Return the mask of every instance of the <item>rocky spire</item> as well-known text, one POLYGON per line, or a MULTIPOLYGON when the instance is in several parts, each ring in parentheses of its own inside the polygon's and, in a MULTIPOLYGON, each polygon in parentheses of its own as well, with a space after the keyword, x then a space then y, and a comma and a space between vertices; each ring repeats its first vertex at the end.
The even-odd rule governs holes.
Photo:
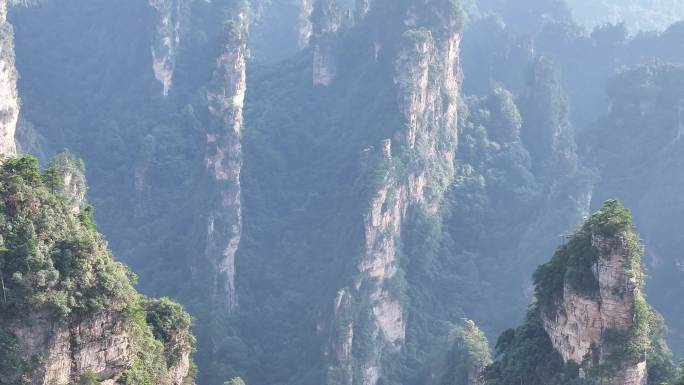
MULTIPOLYGON (((553 346, 560 354, 565 362, 573 361, 584 365, 587 372, 591 367, 602 366, 608 368, 608 372, 600 371, 602 383, 608 385, 646 385, 647 375, 646 353, 650 347, 648 315, 651 311, 643 296, 644 275, 640 259, 643 251, 638 236, 634 230, 629 212, 616 201, 608 201, 602 209, 591 217, 571 240, 561 248, 550 264, 565 264, 565 271, 569 271, 571 264, 573 271, 565 273, 561 290, 552 299, 540 301, 544 328, 550 337, 553 346)), ((546 275, 537 288, 538 293, 550 291, 549 279, 546 275)), ((539 278, 547 273, 537 273, 539 278)))
MULTIPOLYGON (((383 374, 384 358, 400 353, 405 340, 408 315, 405 308, 403 287, 404 273, 399 257, 402 229, 411 225, 406 219, 408 210, 425 210, 436 216, 443 193, 454 176, 453 161, 457 143, 457 111, 460 83, 459 45, 461 38, 461 27, 459 23, 460 10, 449 1, 433 0, 425 2, 411 2, 404 6, 404 19, 400 23, 405 29, 397 32, 393 26, 392 33, 399 33, 400 45, 397 50, 393 68, 399 111, 406 124, 389 139, 384 140, 378 148, 369 150, 377 161, 369 167, 375 167, 376 183, 369 207, 363 218, 365 238, 364 253, 356 266, 358 273, 352 292, 356 292, 361 314, 354 319, 355 330, 361 330, 369 345, 362 356, 353 361, 335 359, 336 355, 329 354, 329 384, 350 383, 369 385, 376 385, 383 374), (341 382, 339 373, 347 373, 341 382), (347 376, 359 375, 352 379, 347 376)), ((339 341, 335 346, 339 347, 349 342, 339 341)))
POLYGON ((19 100, 17 88, 17 81, 18 75, 15 66, 13 35, 12 27, 7 20, 7 0, 0 0, 0 155, 7 156, 16 154, 15 132, 19 114, 19 100))
POLYGON ((155 13, 156 24, 154 38, 151 51, 153 62, 153 70, 155 77, 162 85, 162 92, 166 96, 170 90, 172 85, 178 47, 180 40, 180 8, 183 0, 149 0, 149 4, 153 9, 155 13))
POLYGON ((211 84, 207 97, 210 122, 206 132, 207 149, 205 160, 207 169, 216 186, 218 193, 208 220, 206 248, 206 256, 215 263, 217 272, 216 287, 222 302, 230 312, 237 306, 237 295, 235 289, 235 257, 242 234, 242 216, 240 176, 242 165, 241 131, 243 126, 243 110, 246 87, 246 57, 247 53, 246 34, 248 26, 247 9, 240 9, 234 18, 224 25, 222 33, 222 50, 216 60, 211 84))

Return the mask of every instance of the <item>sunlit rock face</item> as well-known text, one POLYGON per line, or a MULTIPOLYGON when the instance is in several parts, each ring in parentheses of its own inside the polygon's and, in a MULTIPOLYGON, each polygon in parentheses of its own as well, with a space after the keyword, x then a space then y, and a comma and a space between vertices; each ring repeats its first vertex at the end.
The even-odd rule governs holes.
POLYGON ((19 99, 17 89, 17 81, 18 75, 15 66, 15 62, 13 40, 13 33, 11 25, 7 21, 7 0, 0 0, 0 154, 7 156, 16 154, 15 132, 19 114, 19 99))
POLYGON ((76 382, 82 374, 93 373, 103 380, 103 384, 113 385, 116 381, 133 363, 134 354, 131 344, 131 337, 125 327, 123 317, 114 313, 101 313, 70 323, 55 320, 54 314, 44 313, 33 316, 30 323, 11 325, 9 329, 17 338, 23 356, 28 359, 40 355, 44 357, 40 365, 30 373, 30 383, 45 385, 65 385, 76 382))
MULTIPOLYGON (((326 354, 328 365, 328 384, 351 384, 376 385, 382 377, 385 356, 400 354, 406 338, 408 313, 404 302, 405 294, 401 284, 395 284, 404 280, 404 271, 399 258, 402 246, 402 229, 412 224, 406 219, 409 210, 422 210, 437 216, 444 192, 454 176, 453 162, 457 144, 457 114, 461 80, 460 55, 461 28, 458 20, 461 10, 446 8, 439 1, 428 1, 427 4, 405 4, 399 43, 390 61, 399 112, 406 124, 378 146, 367 150, 367 155, 377 159, 378 175, 382 175, 375 189, 363 218, 365 241, 363 255, 356 265, 357 275, 353 286, 343 289, 343 293, 352 293, 359 309, 354 318, 335 316, 332 325, 347 325, 348 330, 362 330, 361 338, 355 333, 332 333, 333 340, 326 354), (361 352, 352 348, 352 356, 356 359, 350 362, 344 355, 336 354, 340 347, 365 343, 371 345, 361 352), (441 13, 443 25, 429 25, 431 12, 441 13), (401 162, 405 168, 402 172, 395 166, 401 162)), ((334 55, 324 52, 327 46, 322 44, 314 47, 314 85, 328 85, 335 81, 334 55)), ((357 20, 367 16, 371 6, 370 1, 359 1, 356 10, 357 20)), ((392 44, 377 38, 372 41, 376 55, 367 59, 378 62, 378 53, 383 46, 392 44)), ((321 30, 337 32, 341 22, 329 22, 322 25, 321 30)))
MULTIPOLYGON (((629 252, 623 238, 607 238, 596 234, 592 239, 592 246, 599 250, 599 256, 592 268, 594 276, 598 284, 598 291, 593 295, 579 292, 566 283, 563 288, 563 297, 559 309, 551 315, 543 314, 544 327, 551 339, 553 345, 566 362, 571 361, 581 363, 597 354, 594 350, 598 347, 604 345, 606 333, 612 331, 627 333, 635 326, 635 298, 640 294, 641 284, 635 276, 629 273, 629 252)), ((627 360, 619 363, 621 369, 605 384, 614 385, 640 385, 647 383, 646 356, 636 360, 627 360)), ((598 354, 598 362, 604 362, 603 349, 598 354)))
POLYGON ((243 125, 243 111, 246 88, 246 60, 247 48, 246 43, 247 15, 244 10, 238 14, 236 21, 226 26, 223 32, 222 51, 216 60, 211 86, 207 96, 210 122, 206 135, 207 150, 205 158, 206 167, 217 188, 218 199, 209 215, 207 233, 206 255, 215 265, 217 273, 216 282, 217 293, 220 297, 219 303, 223 303, 230 312, 237 307, 237 295, 235 289, 235 257, 242 234, 242 216, 240 176, 242 165, 242 150, 240 138, 243 125))
POLYGON ((155 78, 162 84, 162 93, 166 96, 169 92, 172 86, 178 47, 180 40, 180 11, 182 4, 182 0, 149 0, 150 5, 154 11, 156 21, 154 39, 151 50, 152 58, 153 62, 152 67, 155 78))

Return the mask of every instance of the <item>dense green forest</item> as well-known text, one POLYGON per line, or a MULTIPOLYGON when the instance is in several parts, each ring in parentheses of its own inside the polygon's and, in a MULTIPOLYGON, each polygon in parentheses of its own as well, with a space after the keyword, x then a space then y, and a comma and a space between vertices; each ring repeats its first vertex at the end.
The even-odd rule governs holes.
MULTIPOLYGON (((59 0, 11 4, 8 19, 13 29, 21 113, 16 138, 21 152, 36 155, 46 167, 41 172, 33 157, 4 162, 8 178, 23 166, 33 175, 20 186, 57 205, 66 205, 50 178, 59 167, 86 171, 89 203, 73 218, 65 213, 53 216, 54 226, 69 226, 102 250, 109 248, 139 276, 136 288, 146 295, 177 300, 194 317, 198 385, 246 384, 349 385, 474 384, 485 365, 488 384, 512 384, 533 370, 537 383, 577 384, 582 361, 570 366, 556 351, 540 317, 544 307, 557 300, 560 279, 545 274, 556 268, 572 279, 588 278, 584 241, 603 202, 616 198, 630 209, 645 248, 631 253, 645 265, 641 282, 650 317, 660 322, 649 330, 649 383, 674 382, 675 372, 663 336, 677 361, 684 353, 684 314, 677 304, 684 291, 684 246, 678 234, 684 215, 681 138, 684 128, 684 8, 676 1, 490 0, 211 0, 119 0, 59 0), (65 156, 52 158, 67 148, 88 166, 65 156)), ((108 288, 88 288, 87 301, 74 299, 72 290, 56 286, 51 294, 29 291, 27 296, 64 312, 96 310, 105 298, 134 298, 147 317, 149 344, 168 340, 169 314, 189 326, 188 316, 166 300, 149 300, 132 293, 130 273, 107 257, 97 280, 108 288)), ((45 278, 49 282, 58 266, 46 266, 45 278)), ((17 230, 6 228, 1 234, 6 243, 17 230)))
MULTIPOLYGON (((117 353, 106 351, 121 338, 128 341, 123 347, 130 363, 123 367, 115 379, 122 384, 173 384, 171 370, 187 357, 195 341, 190 331, 191 317, 180 305, 166 298, 152 299, 138 293, 133 286, 138 278, 126 266, 114 260, 105 240, 97 231, 92 216, 92 206, 75 200, 74 192, 85 188, 80 161, 69 154, 61 154, 42 171, 35 157, 29 156, 5 159, 0 169, 0 285, 2 289, 0 324, 0 384, 38 383, 44 363, 49 357, 40 352, 41 344, 59 345, 60 341, 40 336, 52 329, 70 328, 69 347, 73 354, 87 355, 95 344, 109 356, 117 353), (97 330, 97 322, 109 329, 101 335, 97 330)), ((78 384, 90 384, 111 379, 98 377, 107 371, 98 373, 82 370, 78 380, 78 384)), ((186 373, 180 378, 192 384, 194 374, 186 373)), ((112 365, 119 357, 109 357, 103 365, 112 365)), ((85 362, 84 367, 99 368, 95 362, 85 362)), ((97 361, 99 356, 88 360, 97 361)))

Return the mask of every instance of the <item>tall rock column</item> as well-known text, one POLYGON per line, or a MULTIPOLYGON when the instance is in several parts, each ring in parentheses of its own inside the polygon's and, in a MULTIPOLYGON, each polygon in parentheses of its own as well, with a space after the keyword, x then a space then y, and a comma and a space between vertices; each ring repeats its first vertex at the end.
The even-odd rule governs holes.
POLYGON ((407 184, 410 203, 417 204, 435 214, 443 194, 454 175, 454 160, 457 144, 457 121, 458 103, 460 88, 460 44, 461 38, 460 11, 448 8, 444 9, 440 6, 443 1, 432 1, 428 7, 432 13, 444 15, 442 25, 427 29, 416 23, 416 18, 421 10, 414 8, 408 8, 406 24, 411 27, 403 34, 400 50, 395 63, 395 81, 398 91, 398 101, 401 113, 407 123, 406 127, 394 136, 407 147, 409 172, 407 184))
POLYGON ((18 75, 15 66, 15 62, 13 36, 13 31, 12 27, 7 20, 7 0, 0 0, 0 155, 7 156, 16 154, 15 132, 19 113, 19 100, 17 88, 17 81, 18 75))
POLYGON ((222 34, 222 49, 220 56, 216 59, 212 82, 208 95, 209 126, 206 135, 207 143, 206 166, 217 187, 218 196, 208 220, 206 255, 210 260, 215 262, 217 271, 216 284, 217 292, 221 297, 220 301, 231 311, 237 306, 237 295, 235 289, 235 257, 241 237, 242 229, 241 196, 240 174, 242 165, 242 152, 240 138, 243 125, 243 108, 246 89, 246 60, 247 48, 246 43, 247 13, 243 11, 238 13, 236 19, 225 24, 222 34))
POLYGON ((153 62, 153 70, 155 77, 162 85, 162 92, 166 96, 170 90, 172 85, 178 46, 180 41, 180 9, 182 0, 149 0, 149 4, 155 10, 156 25, 154 39, 151 51, 153 62))
POLYGON ((580 231, 558 255, 567 255, 566 264, 581 257, 573 250, 587 250, 594 255, 590 266, 583 268, 581 262, 574 262, 572 274, 566 273, 562 288, 562 292, 552 305, 546 302, 542 316, 543 324, 553 346, 560 354, 565 362, 572 361, 590 368, 596 367, 603 383, 607 385, 645 385, 647 380, 646 352, 649 348, 649 317, 650 309, 643 296, 644 276, 640 262, 641 248, 639 239, 632 227, 630 218, 616 201, 609 201, 598 213, 593 215, 580 231))
POLYGON ((337 68, 333 46, 333 41, 335 34, 342 26, 344 19, 344 13, 342 8, 337 0, 319 0, 315 3, 311 17, 312 21, 312 30, 311 41, 313 52, 313 84, 316 86, 328 86, 335 80, 337 72, 337 68))
MULTIPOLYGON (((412 224, 406 220, 408 210, 426 210, 432 215, 437 215, 443 194, 454 175, 454 160, 457 143, 457 112, 460 83, 459 45, 461 38, 460 10, 449 1, 434 0, 406 6, 403 32, 394 63, 394 80, 397 91, 397 104, 406 124, 390 139, 386 139, 381 146, 381 159, 374 165, 376 182, 369 206, 363 217, 365 239, 364 252, 356 266, 358 271, 352 292, 356 293, 357 313, 352 322, 361 335, 353 341, 355 361, 329 359, 328 373, 336 373, 334 377, 329 375, 329 384, 352 384, 375 385, 381 379, 385 357, 400 354, 406 336, 405 273, 399 259, 402 246, 402 229, 412 224), (441 25, 434 25, 434 20, 440 20, 441 25), (347 373, 347 377, 339 377, 339 373, 347 373)), ((333 347, 349 345, 348 341, 337 340, 333 347)))

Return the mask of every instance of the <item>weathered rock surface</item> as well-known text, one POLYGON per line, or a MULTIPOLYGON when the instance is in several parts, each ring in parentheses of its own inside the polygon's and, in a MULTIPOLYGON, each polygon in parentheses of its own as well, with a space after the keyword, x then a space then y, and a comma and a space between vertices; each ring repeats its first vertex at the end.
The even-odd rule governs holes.
POLYGON ((88 373, 96 374, 106 384, 113 384, 133 364, 134 352, 131 345, 131 337, 125 326, 123 318, 119 313, 103 313, 70 322, 56 320, 53 314, 46 312, 31 317, 28 321, 14 324, 8 328, 17 338, 22 357, 25 361, 32 362, 41 357, 40 363, 28 376, 31 384, 52 385, 64 385, 76 382, 81 375, 88 373))
MULTIPOLYGON (((352 321, 353 327, 364 329, 364 338, 369 340, 372 347, 353 363, 343 360, 330 360, 329 373, 346 373, 348 377, 358 374, 358 378, 328 376, 328 384, 349 383, 375 385, 383 374, 383 357, 400 353, 405 340, 407 315, 402 299, 405 295, 399 285, 391 283, 404 279, 399 259, 402 229, 407 226, 406 219, 408 210, 426 210, 433 215, 437 213, 443 193, 454 176, 453 162, 457 144, 457 112, 460 84, 459 46, 462 32, 457 22, 443 27, 424 27, 423 16, 426 8, 433 12, 439 12, 437 5, 430 2, 424 6, 407 6, 403 25, 407 27, 393 62, 393 66, 399 111, 407 124, 391 138, 384 140, 379 150, 371 149, 380 159, 377 166, 383 168, 384 176, 376 188, 363 219, 365 239, 364 253, 356 267, 358 271, 354 289, 363 317, 358 316, 352 321), (405 164, 406 173, 400 172, 395 166, 397 162, 405 164)), ((332 62, 335 58, 321 54, 317 59, 316 48, 321 52, 327 46, 314 47, 314 84, 326 85, 334 81, 334 66, 325 66, 324 57, 332 62)), ((337 18, 335 22, 323 23, 321 31, 335 32, 343 20, 337 18)), ((366 13, 371 2, 360 2, 362 14, 366 13)), ((383 44, 376 39, 373 43, 377 52, 383 44)))
MULTIPOLYGON (((598 290, 593 296, 578 292, 566 283, 563 289, 563 296, 560 308, 551 316, 543 314, 544 327, 551 339, 553 345, 566 362, 571 361, 581 363, 592 358, 593 350, 606 344, 605 336, 608 331, 615 331, 627 333, 635 326, 635 299, 641 289, 641 285, 629 270, 629 253, 624 238, 609 238, 594 234, 592 238, 592 246, 599 250, 599 257, 593 268, 594 277, 598 283, 598 290)), ((647 383, 646 356, 634 362, 631 360, 620 363, 620 368, 607 384, 622 385, 641 385, 647 383)), ((603 348, 599 354, 599 363, 604 361, 603 348)))
POLYGON ((154 9, 156 22, 155 33, 151 51, 153 63, 152 67, 155 77, 162 85, 162 91, 164 95, 167 95, 172 86, 178 47, 180 40, 180 8, 183 0, 149 0, 150 6, 154 9))
POLYGON ((240 242, 242 231, 242 216, 240 176, 242 165, 241 131, 243 126, 243 111, 246 88, 246 57, 247 53, 246 36, 248 23, 246 10, 237 15, 236 20, 228 25, 223 32, 222 50, 220 56, 216 59, 211 88, 207 96, 210 120, 207 130, 207 151, 205 159, 207 168, 218 189, 219 199, 209 217, 207 233, 206 256, 215 263, 218 272, 216 286, 221 296, 220 303, 224 303, 230 312, 237 306, 237 294, 235 290, 235 256, 240 242))

